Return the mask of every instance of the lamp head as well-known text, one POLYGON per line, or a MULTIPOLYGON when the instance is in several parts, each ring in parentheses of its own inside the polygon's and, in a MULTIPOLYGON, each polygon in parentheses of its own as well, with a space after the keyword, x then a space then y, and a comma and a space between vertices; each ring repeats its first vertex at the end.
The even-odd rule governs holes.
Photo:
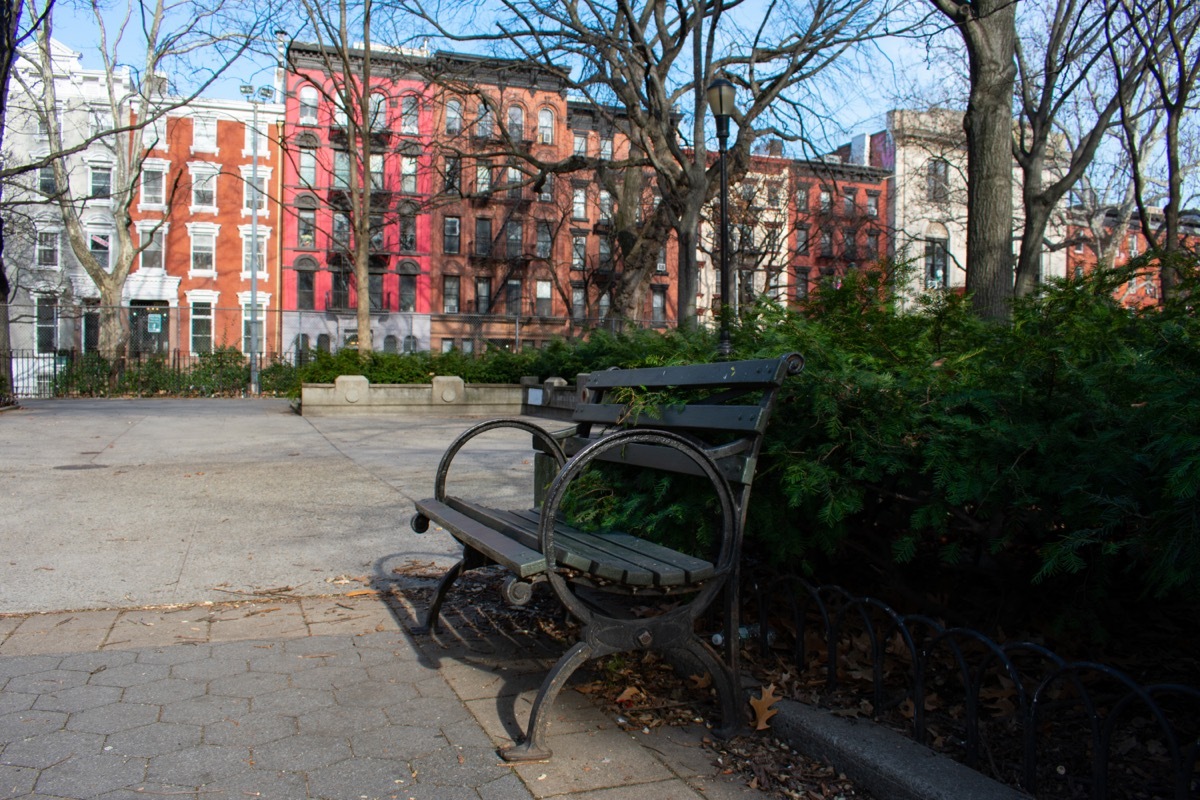
POLYGON ((735 109, 736 93, 736 88, 730 81, 723 77, 717 77, 708 87, 706 91, 706 97, 713 114, 717 119, 730 117, 735 109))
POLYGON ((274 87, 265 85, 258 88, 258 95, 265 100, 272 100, 274 93, 274 87))
POLYGON ((254 90, 253 86, 246 84, 244 84, 239 87, 241 92, 244 96, 249 97, 253 94, 254 90))

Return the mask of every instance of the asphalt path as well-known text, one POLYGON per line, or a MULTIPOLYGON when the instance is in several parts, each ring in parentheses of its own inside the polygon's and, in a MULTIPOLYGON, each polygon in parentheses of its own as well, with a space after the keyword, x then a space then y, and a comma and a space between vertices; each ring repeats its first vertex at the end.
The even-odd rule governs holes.
MULTIPOLYGON (((408 526, 415 499, 432 495, 433 477, 441 454, 456 435, 478 420, 464 417, 351 416, 306 418, 296 415, 283 400, 232 400, 133 399, 28 401, 21 408, 0 413, 0 614, 223 601, 275 590, 314 595, 362 590, 364 578, 392 576, 397 568, 420 563, 451 564, 459 550, 443 530, 417 535, 408 526)), ((451 485, 509 507, 527 505, 533 474, 527 433, 494 431, 466 448, 450 473, 451 485)))

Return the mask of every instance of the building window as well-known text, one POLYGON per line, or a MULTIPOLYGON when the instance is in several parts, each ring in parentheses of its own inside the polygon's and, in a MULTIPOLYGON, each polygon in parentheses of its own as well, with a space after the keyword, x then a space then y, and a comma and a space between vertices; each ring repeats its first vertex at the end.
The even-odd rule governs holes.
POLYGON ((416 300, 417 276, 412 274, 404 274, 399 276, 400 280, 400 304, 399 311, 404 312, 415 312, 416 300))
POLYGON ((445 193, 457 194, 460 192, 462 167, 461 159, 457 157, 446 157, 445 162, 444 189, 445 193))
POLYGON ((215 244, 216 232, 208 229, 200 229, 189 225, 191 242, 191 272, 196 273, 204 273, 211 274, 215 273, 215 244))
POLYGON ((316 211, 312 209, 298 209, 297 214, 297 248, 302 249, 314 249, 316 245, 316 211))
POLYGON ((587 152, 587 134, 578 132, 574 134, 573 143, 573 155, 586 156, 587 152))
POLYGON ((47 165, 38 169, 38 181, 39 191, 43 194, 49 196, 54 196, 57 192, 57 185, 52 166, 47 165))
POLYGON ((491 304, 491 282, 490 278, 476 278, 475 283, 475 296, 476 312, 480 314, 486 314, 490 312, 491 304))
POLYGON ((944 239, 930 239, 925 241, 925 262, 926 288, 945 288, 948 284, 948 242, 944 239))
POLYGON ((369 216, 368 241, 369 252, 373 254, 384 252, 385 238, 385 220, 383 215, 375 214, 369 216))
POLYGON ((610 223, 612 219, 614 208, 614 203, 613 196, 607 189, 601 189, 599 195, 599 221, 602 223, 610 223))
POLYGON ((1137 235, 1136 234, 1128 236, 1128 258, 1136 258, 1139 254, 1139 243, 1137 235))
POLYGON ((551 256, 552 246, 552 230, 551 223, 546 221, 537 221, 536 257, 548 260, 551 256))
POLYGON ((257 208, 260 212, 266 209, 266 197, 265 192, 266 176, 260 173, 257 178, 246 177, 244 181, 243 204, 243 210, 251 210, 257 208))
POLYGON ((507 117, 507 133, 511 140, 515 142, 519 142, 524 140, 524 114, 523 110, 520 106, 514 105, 509 107, 507 117))
POLYGON ((572 218, 579 220, 587 220, 587 215, 586 188, 580 187, 575 187, 572 191, 572 218))
POLYGON ((59 248, 60 236, 58 231, 38 231, 37 236, 37 265, 41 268, 59 268, 59 248))
POLYGON ((866 248, 864 253, 864 257, 872 259, 877 259, 880 255, 880 234, 876 231, 868 231, 866 235, 866 248))
POLYGON ((819 211, 824 214, 830 213, 832 209, 832 192, 826 188, 822 188, 819 193, 819 211))
POLYGON ((443 313, 448 314, 457 314, 460 310, 460 278, 456 275, 447 275, 443 277, 443 313))
MULTIPOLYGON (((368 100, 368 126, 370 131, 380 131, 385 129, 387 125, 387 99, 385 95, 378 93, 372 93, 368 100)), ((405 97, 405 102, 409 99, 405 97)))
POLYGON ((805 269, 797 269, 796 276, 795 296, 797 300, 802 300, 806 298, 808 294, 809 270, 805 269))
POLYGON ((336 188, 349 188, 350 184, 350 156, 348 152, 339 150, 334 152, 333 162, 333 186, 336 188))
POLYGON ((445 107, 445 113, 446 117, 445 126, 445 131, 447 134, 456 135, 462 131, 463 118, 462 103, 457 100, 450 100, 445 107))
POLYGON ((856 242, 856 234, 854 230, 850 229, 844 229, 842 233, 843 251, 843 258, 850 260, 858 258, 856 242))
POLYGON ((931 202, 946 202, 949 198, 949 163, 944 159, 936 158, 929 161, 927 167, 927 200, 931 202))
POLYGON ((542 317, 548 317, 552 315, 552 285, 550 280, 538 280, 535 285, 535 315, 542 317))
POLYGON ((351 223, 349 215, 344 212, 334 212, 332 217, 331 236, 331 244, 336 249, 344 252, 350 250, 351 240, 351 223))
POLYGON ((385 187, 385 163, 383 154, 371 154, 369 161, 369 177, 370 187, 372 191, 382 191, 385 187))
POLYGON ((461 237, 461 221, 459 217, 445 217, 443 223, 443 253, 448 254, 458 254, 460 251, 461 237))
POLYGON ((611 137, 603 137, 600 139, 599 150, 599 159, 611 161, 613 158, 613 141, 611 137))
POLYGON ((810 209, 809 198, 810 184, 806 183, 801 183, 797 185, 796 196, 796 210, 800 213, 808 213, 810 209))
POLYGON ((417 252, 417 233, 416 216, 410 213, 403 213, 399 218, 399 252, 407 254, 413 254, 417 252))
POLYGON ((90 165, 90 198, 105 199, 111 197, 112 181, 112 167, 105 165, 90 165))
POLYGON ((417 158, 413 155, 401 155, 401 191, 405 193, 412 194, 417 193, 417 158))
POLYGON ((857 189, 845 189, 843 195, 843 212, 845 216, 854 216, 856 212, 857 189))
POLYGON ((151 232, 140 233, 144 246, 140 254, 140 267, 145 270, 162 269, 164 264, 163 253, 163 232, 160 230, 151 232))
POLYGON ((191 307, 190 321, 191 335, 191 350, 192 354, 208 353, 212 352, 213 340, 213 310, 212 303, 206 302, 192 302, 191 307))
POLYGON ((489 218, 477 218, 475 222, 475 238, 474 251, 476 255, 483 256, 490 256, 492 247, 492 220, 489 218))
POLYGON ((505 315, 514 316, 521 314, 522 292, 522 281, 519 279, 508 279, 505 284, 505 315))
POLYGON ((521 220, 510 220, 505 223, 506 256, 509 258, 515 258, 520 257, 523 253, 523 226, 521 220))
POLYGON ((479 105, 476 126, 476 136, 481 139, 489 139, 493 137, 495 125, 493 113, 485 102, 479 105))
POLYGON ((586 289, 582 286, 572 285, 572 318, 577 321, 584 319, 586 315, 586 289))
POLYGON ((443 354, 452 352, 454 349, 454 338, 443 338, 441 341, 441 351, 443 354))
POLYGON ((242 273, 250 274, 256 267, 261 276, 265 269, 267 237, 260 234, 258 237, 248 236, 243 237, 243 250, 242 273), (257 237, 257 248, 253 246, 257 237), (255 249, 257 249, 257 258, 256 257, 255 249))
POLYGON ((514 165, 510 165, 507 169, 507 182, 508 186, 507 195, 509 199, 519 200, 522 199, 524 175, 518 167, 514 165))
POLYGON ((89 251, 99 266, 103 269, 107 270, 110 265, 111 237, 111 233, 107 232, 99 232, 93 231, 89 233, 89 251))
POLYGON ((808 228, 797 228, 797 240, 796 251, 797 255, 808 255, 809 251, 809 233, 808 228))
POLYGON ((304 125, 316 125, 318 122, 318 92, 316 88, 310 85, 306 85, 299 90, 299 124, 304 125))
POLYGON ((554 139, 554 112, 550 109, 544 108, 539 111, 538 118, 538 141, 542 144, 552 144, 554 139))
POLYGON ((651 286, 652 314, 652 323, 656 325, 662 325, 666 323, 666 296, 667 286, 651 286))
POLYGON ((866 208, 867 216, 874 218, 879 216, 879 195, 868 192, 866 200, 866 208))
POLYGON ((328 305, 331 308, 344 309, 349 307, 349 296, 351 281, 351 275, 347 270, 339 269, 332 272, 331 277, 331 288, 328 305))
POLYGON ((300 270, 296 272, 297 280, 297 294, 296 305, 299 310, 311 310, 315 308, 315 273, 310 270, 300 270))
POLYGON ((541 202, 553 202, 553 196, 554 176, 551 172, 542 177, 542 184, 538 192, 538 200, 541 202))
POLYGON ((254 307, 250 303, 246 303, 242 306, 243 324, 243 334, 242 353, 247 354, 252 353, 252 341, 256 346, 255 351, 257 355, 261 355, 265 349, 264 334, 265 307, 260 303, 256 314, 254 307))
POLYGON ((36 330, 37 352, 42 353, 53 353, 57 350, 58 340, 58 333, 57 298, 51 295, 39 295, 36 299, 36 330))
POLYGON ((369 308, 373 311, 380 311, 384 310, 383 282, 383 275, 377 272, 373 272, 368 275, 368 296, 369 308))
POLYGON ((827 258, 833 256, 833 235, 832 231, 826 229, 821 231, 820 236, 820 255, 827 258))
POLYGON ((191 201, 192 211, 211 209, 215 210, 216 171, 196 170, 192 174, 192 192, 191 201))
POLYGON ((492 165, 490 161, 482 160, 476 163, 476 192, 480 194, 485 194, 491 192, 492 180, 492 165))
POLYGON ((587 244, 587 236, 572 236, 572 248, 571 269, 583 270, 586 264, 587 244))
POLYGON ((143 167, 141 179, 141 201, 143 205, 161 206, 165 204, 165 171, 160 168, 151 168, 143 167))
POLYGON ((298 163, 298 176, 301 184, 306 187, 312 188, 316 187, 317 165, 316 151, 310 148, 304 148, 299 150, 298 163))
POLYGON ((192 152, 217 153, 217 123, 215 118, 211 117, 198 116, 193 118, 193 135, 192 152))
POLYGON ((655 271, 659 273, 667 273, 667 260, 666 247, 664 246, 659 248, 656 260, 655 271))
POLYGON ((613 267, 613 257, 611 241, 606 235, 599 238, 598 264, 601 271, 611 271, 613 267))
POLYGON ((779 206, 781 198, 781 193, 779 183, 769 183, 767 187, 767 202, 770 207, 774 208, 779 206))
POLYGON ((598 304, 598 316, 601 321, 605 320, 609 315, 611 307, 611 296, 609 292, 605 292, 599 297, 598 304))
POLYGON ((419 100, 417 96, 409 94, 404 96, 401 100, 401 134, 414 135, 419 132, 419 100))

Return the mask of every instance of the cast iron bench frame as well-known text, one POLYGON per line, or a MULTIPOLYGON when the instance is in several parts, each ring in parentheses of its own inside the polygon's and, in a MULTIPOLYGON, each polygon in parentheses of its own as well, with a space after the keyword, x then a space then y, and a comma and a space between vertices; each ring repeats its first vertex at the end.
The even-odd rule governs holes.
POLYGON ((581 640, 566 652, 546 676, 533 705, 524 740, 500 753, 508 761, 546 760, 552 754, 545 741, 550 708, 572 673, 590 659, 633 650, 685 650, 710 671, 721 702, 722 724, 714 733, 728 737, 741 725, 740 694, 737 679, 738 577, 742 537, 757 460, 779 388, 787 376, 799 373, 805 361, 796 353, 782 358, 596 372, 585 377, 573 416, 575 429, 556 436, 522 419, 498 419, 477 424, 460 435, 444 452, 435 477, 435 497, 418 501, 411 526, 422 534, 434 520, 464 546, 463 557, 441 578, 421 632, 436 631, 443 600, 463 571, 499 563, 512 573, 503 591, 509 601, 521 605, 529 600, 534 582, 547 581, 565 607, 582 623, 581 640), (716 560, 709 562, 621 532, 585 533, 556 520, 568 484, 596 459, 707 478, 720 504, 721 520, 716 560), (481 433, 501 428, 515 428, 532 434, 535 449, 553 459, 558 469, 539 510, 512 512, 487 507, 445 491, 451 463, 462 448, 481 433), (625 619, 582 599, 572 586, 625 594, 685 595, 681 604, 655 617, 625 619), (724 589, 725 661, 695 634, 695 622, 724 589), (630 393, 685 392, 696 400, 630 409, 630 393))

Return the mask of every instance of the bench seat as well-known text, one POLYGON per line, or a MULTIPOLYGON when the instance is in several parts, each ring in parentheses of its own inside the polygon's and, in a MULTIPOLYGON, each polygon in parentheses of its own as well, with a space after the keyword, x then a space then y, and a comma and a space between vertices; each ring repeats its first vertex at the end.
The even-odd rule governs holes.
MULTIPOLYGON (((559 522, 555 527, 555 555, 557 563, 598 579, 627 587, 665 590, 694 587, 715 576, 717 571, 711 562, 684 554, 631 535, 617 532, 584 532, 559 522)), ((494 509, 451 496, 442 501, 430 498, 418 501, 415 506, 419 512, 449 530, 456 539, 484 554, 523 580, 545 571, 547 561, 538 550, 537 533, 540 517, 538 510, 518 512, 494 509)))

